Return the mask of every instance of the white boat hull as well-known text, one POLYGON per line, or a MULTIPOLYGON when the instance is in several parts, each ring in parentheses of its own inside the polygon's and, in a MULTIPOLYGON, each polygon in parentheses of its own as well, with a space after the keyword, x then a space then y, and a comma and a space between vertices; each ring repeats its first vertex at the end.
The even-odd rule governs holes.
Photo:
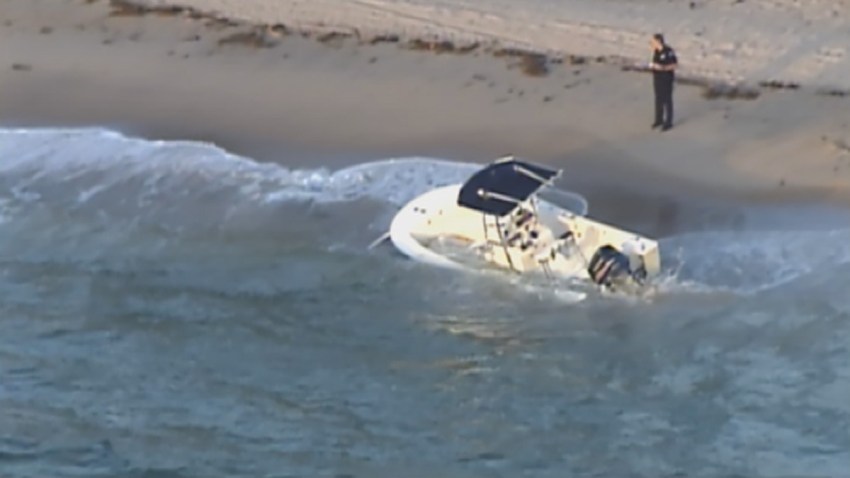
MULTIPOLYGON (((457 194, 460 185, 453 185, 428 192, 418 197, 406 205, 396 214, 391 223, 389 231, 389 237, 396 249, 416 261, 437 266, 455 269, 464 269, 463 265, 424 246, 421 240, 425 237, 436 237, 446 230, 447 224, 432 224, 428 211, 437 211, 448 210, 457 194)), ((465 218, 461 211, 457 211, 454 216, 460 223, 465 218)), ((439 211, 436 217, 440 217, 439 211)))
POLYGON ((387 235, 397 250, 414 260, 436 266, 455 269, 497 268, 521 275, 537 275, 556 280, 583 280, 613 289, 631 289, 660 272, 660 260, 657 242, 628 231, 574 213, 537 198, 534 191, 551 180, 537 174, 553 177, 553 171, 509 158, 503 158, 493 163, 465 183, 446 186, 429 191, 411 200, 393 218, 387 235), (445 252, 436 247, 448 240, 460 249, 461 254, 445 252))
POLYGON ((463 264, 436 251, 426 245, 435 239, 450 238, 469 245, 485 261, 499 267, 522 273, 536 272, 565 279, 590 279, 587 269, 589 260, 599 247, 609 243, 619 250, 640 258, 650 276, 659 270, 657 243, 627 231, 566 211, 544 201, 537 202, 539 218, 538 227, 539 236, 535 245, 524 249, 518 244, 502 248, 502 242, 509 239, 504 231, 499 231, 494 218, 477 211, 457 205, 457 197, 461 184, 455 184, 430 191, 409 202, 395 216, 391 223, 389 235, 394 246, 401 252, 412 259, 432 265, 457 269, 467 268, 463 264), (569 240, 559 239, 570 230, 574 236, 569 240))

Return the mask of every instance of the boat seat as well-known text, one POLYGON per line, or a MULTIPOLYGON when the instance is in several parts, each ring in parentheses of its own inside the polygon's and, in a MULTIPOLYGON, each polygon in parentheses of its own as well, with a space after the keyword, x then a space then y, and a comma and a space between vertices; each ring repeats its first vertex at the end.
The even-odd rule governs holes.
POLYGON ((517 228, 520 228, 529 222, 535 216, 531 213, 526 211, 522 216, 520 216, 518 220, 514 223, 517 228))
POLYGON ((527 232, 526 240, 522 241, 521 250, 526 251, 529 249, 533 249, 538 238, 539 234, 536 229, 527 232))
POLYGON ((547 264, 555 259, 557 252, 555 248, 549 248, 547 249, 543 249, 536 252, 535 256, 534 256, 538 263, 543 264, 547 264))

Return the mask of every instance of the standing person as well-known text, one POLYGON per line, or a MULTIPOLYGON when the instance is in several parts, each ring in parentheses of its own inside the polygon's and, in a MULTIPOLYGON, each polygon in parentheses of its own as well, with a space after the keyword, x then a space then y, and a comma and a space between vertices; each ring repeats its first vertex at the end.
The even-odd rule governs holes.
POLYGON ((673 88, 675 77, 675 72, 678 62, 675 52, 671 47, 667 45, 661 33, 656 33, 652 37, 650 42, 653 52, 650 68, 653 74, 653 81, 655 97, 655 122, 651 125, 653 129, 661 127, 663 132, 672 128, 673 120, 673 88))

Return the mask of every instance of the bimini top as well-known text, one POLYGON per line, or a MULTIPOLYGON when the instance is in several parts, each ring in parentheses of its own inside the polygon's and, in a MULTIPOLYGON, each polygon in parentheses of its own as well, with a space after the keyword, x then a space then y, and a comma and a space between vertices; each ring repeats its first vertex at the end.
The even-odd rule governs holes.
POLYGON ((560 175, 561 171, 552 169, 518 160, 512 157, 506 157, 495 161, 473 175, 462 187, 459 193, 457 203, 462 206, 477 210, 487 214, 503 216, 514 210, 518 204, 525 201, 534 193, 560 175))

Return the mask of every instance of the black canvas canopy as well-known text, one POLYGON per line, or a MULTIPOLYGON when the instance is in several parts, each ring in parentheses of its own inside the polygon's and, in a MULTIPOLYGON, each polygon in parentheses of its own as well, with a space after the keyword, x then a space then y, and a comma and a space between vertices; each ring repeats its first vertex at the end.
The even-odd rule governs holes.
POLYGON ((503 216, 514 210, 518 203, 525 201, 545 184, 559 175, 561 171, 552 169, 511 158, 504 158, 496 161, 474 174, 462 187, 458 196, 457 204, 488 214, 499 216, 503 216))

